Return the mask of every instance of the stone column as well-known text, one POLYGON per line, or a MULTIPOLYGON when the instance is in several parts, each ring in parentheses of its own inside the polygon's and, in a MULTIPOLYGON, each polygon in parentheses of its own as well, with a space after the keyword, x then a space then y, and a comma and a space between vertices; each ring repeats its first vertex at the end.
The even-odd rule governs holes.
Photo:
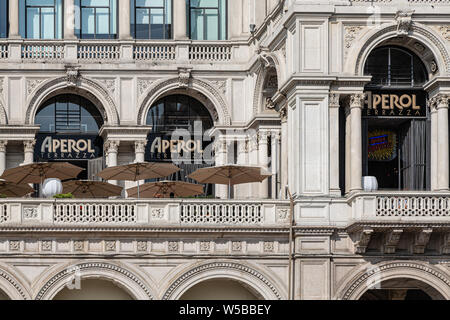
MULTIPOLYGON (((248 142, 246 139, 242 139, 237 141, 238 145, 237 149, 238 151, 237 158, 237 164, 240 165, 248 165, 248 142)), ((243 199, 249 196, 249 186, 245 184, 241 185, 235 186, 235 199, 243 199)))
POLYGON ((64 39, 67 39, 71 40, 76 39, 75 32, 75 9, 74 0, 64 0, 64 9, 65 13, 63 21, 64 25, 64 39))
POLYGON ((174 13, 173 20, 174 39, 177 40, 184 40, 188 39, 187 32, 188 32, 187 27, 187 19, 186 0, 174 0, 173 5, 174 3, 174 7, 173 12, 174 13))
POLYGON ((288 131, 287 110, 285 106, 284 108, 280 110, 281 122, 281 154, 280 158, 281 170, 281 185, 280 187, 282 191, 282 199, 286 199, 286 187, 288 184, 288 131))
POLYGON ((36 140, 32 139, 34 140, 27 140, 23 142, 24 144, 24 160, 23 165, 25 165, 30 164, 34 162, 34 149, 36 141, 36 140))
POLYGON ((337 93, 330 93, 329 100, 329 134, 330 144, 329 148, 330 156, 330 194, 333 195, 340 196, 341 194, 339 179, 340 168, 339 157, 340 148, 339 141, 339 108, 340 106, 339 101, 340 95, 337 93))
POLYGON ((350 150, 351 162, 351 181, 350 192, 356 192, 362 190, 362 128, 361 119, 364 95, 365 94, 359 93, 350 96, 350 114, 351 136, 350 144, 351 144, 350 150))
MULTIPOLYGON (((216 166, 220 166, 228 164, 227 163, 227 147, 228 147, 226 139, 224 137, 220 137, 215 144, 215 150, 216 166)), ((229 197, 228 190, 228 186, 224 185, 217 185, 215 186, 216 192, 216 197, 223 199, 227 199, 229 197)))
POLYGON ((448 110, 449 96, 445 95, 439 95, 437 101, 437 106, 438 130, 437 134, 438 142, 437 147, 438 145, 437 178, 437 187, 438 191, 449 191, 449 137, 448 110))
POLYGON ((8 143, 8 141, 6 140, 0 140, 0 176, 5 171, 6 167, 6 147, 8 143))
MULTIPOLYGON (((147 143, 146 139, 141 141, 135 141, 135 163, 141 163, 145 162, 145 150, 147 143)), ((139 184, 142 185, 145 183, 145 180, 141 180, 140 182, 139 180, 139 184)))
MULTIPOLYGON (((257 166, 258 164, 258 137, 255 135, 249 137, 248 143, 249 153, 249 165, 253 166, 257 166)), ((258 183, 250 183, 252 184, 247 184, 249 185, 250 193, 250 198, 260 198, 260 184, 258 183)))
POLYGON ((119 39, 122 40, 129 40, 133 37, 131 37, 130 26, 130 0, 120 0, 118 1, 119 9, 119 39))
MULTIPOLYGON (((109 167, 113 167, 118 165, 118 151, 120 143, 120 141, 114 140, 108 140, 105 144, 104 146, 106 155, 107 155, 107 166, 109 167)), ((112 184, 116 184, 117 186, 118 182, 116 181, 108 181, 112 184)))
POLYGON ((272 191, 271 198, 276 200, 279 196, 279 190, 277 182, 279 178, 280 172, 280 146, 281 134, 278 130, 272 133, 271 146, 272 153, 271 151, 271 165, 272 181, 272 185, 271 187, 272 191))
POLYGON ((430 171, 431 178, 430 176, 431 191, 437 191, 438 187, 438 128, 438 117, 436 99, 434 98, 430 100, 430 105, 431 127, 431 153, 430 157, 431 157, 430 171))
MULTIPOLYGON (((259 134, 258 144, 259 148, 259 163, 262 168, 267 171, 268 171, 268 132, 264 131, 260 131, 259 134)), ((270 180, 266 179, 260 184, 260 195, 262 199, 266 199, 268 198, 269 186, 269 181, 270 180)))
POLYGON ((14 39, 20 38, 19 29, 19 0, 10 0, 9 3, 9 38, 14 39))
POLYGON ((351 146, 350 139, 351 141, 351 133, 350 112, 350 108, 346 106, 345 111, 345 192, 346 194, 350 192, 351 180, 351 146))

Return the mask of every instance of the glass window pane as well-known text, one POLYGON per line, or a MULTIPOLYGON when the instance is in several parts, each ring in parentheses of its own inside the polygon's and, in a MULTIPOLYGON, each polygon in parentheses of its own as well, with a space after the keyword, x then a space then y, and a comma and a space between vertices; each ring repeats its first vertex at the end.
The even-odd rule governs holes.
POLYGON ((82 11, 81 24, 81 28, 82 36, 85 37, 93 37, 93 36, 95 32, 95 10, 92 8, 83 8, 82 11))
POLYGON ((147 9, 136 9, 136 38, 141 39, 149 39, 150 37, 149 22, 149 10, 147 9))
POLYGON ((0 38, 4 38, 8 37, 7 31, 8 29, 8 11, 7 0, 0 0, 0 38))
POLYGON ((162 9, 152 9, 151 12, 151 38, 154 39, 164 39, 164 10, 162 9))
POLYGON ((40 30, 39 26, 40 26, 39 12, 39 8, 28 8, 27 11, 27 38, 35 39, 39 39, 40 37, 40 30))
POLYGON ((206 40, 219 40, 219 19, 217 10, 211 10, 207 9, 209 10, 205 10, 205 24, 206 22, 205 28, 206 36, 206 40))
POLYGON ((97 8, 96 13, 96 19, 97 17, 96 26, 96 35, 102 38, 108 38, 109 34, 109 10, 106 8, 97 8))
POLYGON ((192 10, 191 11, 191 39, 196 40, 204 40, 204 36, 203 29, 204 31, 203 23, 204 19, 203 14, 203 10, 201 9, 194 9, 192 10))
POLYGON ((55 21, 54 8, 41 8, 41 37, 44 39, 51 39, 55 38, 55 32, 54 23, 55 21))

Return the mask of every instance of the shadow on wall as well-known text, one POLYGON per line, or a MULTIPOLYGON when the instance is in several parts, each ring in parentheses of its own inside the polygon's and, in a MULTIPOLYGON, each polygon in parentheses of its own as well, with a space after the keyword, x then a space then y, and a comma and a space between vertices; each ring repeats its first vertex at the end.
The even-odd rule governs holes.
MULTIPOLYGON (((121 288, 117 286, 111 281, 94 279, 87 280, 82 280, 80 283, 80 289, 70 289, 66 287, 59 292, 54 298, 54 300, 133 300, 133 298, 125 291, 121 288)), ((1 295, 0 298, 1 301, 1 295)))
POLYGON ((259 300, 256 296, 238 282, 230 280, 208 280, 198 284, 194 286, 184 293, 180 300, 259 300))

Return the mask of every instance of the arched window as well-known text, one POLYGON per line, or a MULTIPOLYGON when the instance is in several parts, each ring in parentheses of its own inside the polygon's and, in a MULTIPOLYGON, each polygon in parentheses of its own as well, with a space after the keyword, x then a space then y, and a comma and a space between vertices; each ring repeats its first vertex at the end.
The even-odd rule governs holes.
POLYGON ((74 95, 58 95, 46 101, 39 109, 36 115, 35 123, 41 125, 40 132, 51 133, 90 133, 97 134, 103 124, 103 118, 98 110, 92 102, 80 96, 74 95))
POLYGON ((152 126, 152 133, 160 133, 169 134, 178 129, 185 129, 194 134, 195 125, 201 124, 203 131, 205 131, 213 127, 213 121, 209 112, 202 103, 192 97, 184 95, 173 95, 162 98, 153 105, 149 111, 147 117, 147 124, 152 126))
POLYGON ((421 60, 413 53, 407 49, 395 47, 382 47, 374 50, 369 56, 365 65, 364 74, 373 76, 369 87, 421 87, 428 79, 428 75, 425 67, 421 60))

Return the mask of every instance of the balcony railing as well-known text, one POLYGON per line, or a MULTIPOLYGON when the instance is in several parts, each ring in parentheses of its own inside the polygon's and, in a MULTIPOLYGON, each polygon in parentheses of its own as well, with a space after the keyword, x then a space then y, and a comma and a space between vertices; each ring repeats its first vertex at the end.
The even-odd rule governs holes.
POLYGON ((0 61, 23 62, 68 63, 92 63, 169 62, 177 62, 184 63, 189 62, 198 64, 215 63, 225 63, 238 60, 245 60, 239 62, 246 62, 244 57, 246 50, 240 50, 248 45, 244 42, 218 41, 189 41, 181 42, 166 40, 157 42, 153 40, 143 41, 122 42, 109 40, 78 40, 74 41, 54 40, 36 40, 28 39, 18 40, 0 39, 0 61))
POLYGON ((186 226, 245 226, 249 227, 258 226, 282 226, 288 223, 288 216, 289 204, 285 201, 251 201, 229 200, 179 200, 175 199, 167 200, 160 199, 150 200, 76 200, 68 199, 64 200, 52 199, 2 199, 0 203, 0 226, 23 224, 62 226, 79 225, 92 227, 99 226, 186 226))
POLYGON ((450 220, 450 194, 427 192, 378 192, 376 193, 363 193, 355 195, 351 198, 352 214, 353 219, 358 220, 385 221, 383 220, 416 220, 422 218, 422 220, 433 220, 440 219, 450 220))

